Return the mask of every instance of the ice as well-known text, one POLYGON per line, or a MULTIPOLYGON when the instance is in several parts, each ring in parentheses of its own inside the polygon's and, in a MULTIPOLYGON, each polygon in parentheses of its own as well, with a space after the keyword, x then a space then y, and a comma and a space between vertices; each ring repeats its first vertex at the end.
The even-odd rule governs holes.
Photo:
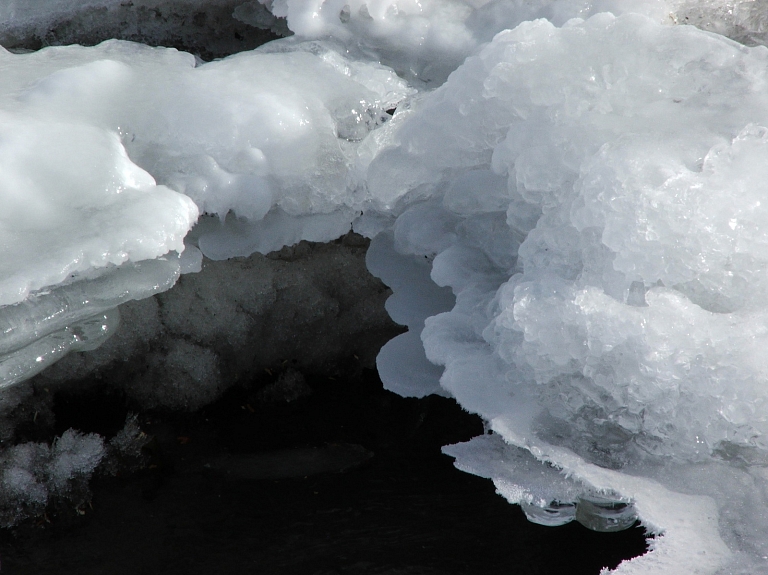
MULTIPOLYGON (((193 199, 201 211, 224 218, 230 212, 251 222, 261 220, 268 212, 278 208, 293 216, 332 212, 343 207, 356 208, 355 199, 346 193, 347 166, 353 161, 356 143, 385 120, 385 113, 414 91, 381 65, 351 61, 321 43, 278 45, 267 50, 245 53, 196 67, 195 58, 172 49, 155 49, 112 40, 93 48, 56 47, 25 55, 2 54, 6 80, 0 90, 0 106, 40 119, 39 131, 54 130, 49 124, 67 122, 80 125, 86 136, 97 129, 111 132, 102 136, 114 140, 117 154, 125 147, 132 160, 152 174, 156 181, 193 199)), ((168 209, 160 206, 146 210, 172 217, 168 209)), ((151 185, 145 174, 140 184, 151 185)), ((87 182, 96 191, 98 182, 87 182)))
POLYGON ((116 331, 120 317, 117 306, 128 301, 145 298, 170 288, 179 277, 180 265, 177 257, 172 257, 127 264, 115 268, 93 272, 59 287, 34 293, 22 302, 0 308, 0 326, 3 336, 0 345, 0 387, 7 387, 25 380, 48 367, 72 351, 91 351, 98 347, 116 331))
POLYGON ((714 0, 685 1, 678 9, 675 18, 678 23, 695 25, 699 28, 721 34, 747 45, 765 45, 768 40, 766 33, 766 25, 767 21, 766 4, 764 0, 738 0, 732 1, 714 0))
POLYGON ((621 531, 635 524, 637 515, 632 503, 613 494, 599 493, 575 479, 566 477, 560 469, 537 460, 528 450, 506 444, 499 435, 492 434, 477 437, 466 443, 447 446, 443 448, 444 453, 456 458, 456 466, 463 471, 492 479, 499 494, 505 497, 510 503, 519 504, 531 522, 547 526, 560 526, 576 520, 593 530, 604 532, 621 531))
MULTIPOLYGON (((766 456, 765 331, 764 199, 768 108, 765 47, 749 48, 690 27, 663 25, 645 16, 601 14, 557 26, 540 19, 501 33, 458 68, 440 88, 416 101, 364 168, 374 209, 399 216, 392 227, 398 252, 429 262, 434 284, 451 287, 457 300, 453 309, 427 317, 421 336, 428 360, 445 368, 440 383, 466 408, 481 414, 501 438, 556 466, 601 496, 552 497, 530 516, 546 518, 561 503, 575 503, 578 520, 598 528, 630 503, 646 526, 659 535, 650 554, 618 567, 621 573, 686 572, 695 549, 707 554, 696 566, 704 572, 764 572, 759 558, 765 555, 766 456), (706 472, 708 482, 693 479, 706 472)), ((500 467, 477 469, 476 458, 487 448, 478 443, 456 452, 458 466, 492 478, 511 500, 525 502, 537 488, 523 464, 503 455, 486 455, 500 467)))
POLYGON ((394 234, 380 233, 372 242, 366 256, 366 263, 372 274, 382 279, 395 293, 386 300, 385 308, 395 322, 408 327, 408 331, 387 342, 378 354, 376 362, 378 371, 385 388, 407 397, 421 397, 431 394, 444 394, 439 384, 442 369, 429 362, 420 343, 420 335, 424 327, 424 322, 429 316, 451 309, 455 300, 449 289, 437 287, 429 278, 430 266, 423 256, 409 256, 398 252, 394 234))
POLYGON ((181 255, 179 260, 180 272, 181 274, 192 273, 197 273, 202 270, 203 256, 199 248, 186 242, 185 243, 185 248, 181 255))
POLYGON ((96 268, 159 257, 171 250, 183 250, 182 239, 197 218, 198 210, 188 198, 156 185, 152 177, 129 160, 116 134, 94 127, 61 121, 43 122, 30 115, 3 113, 0 117, 0 199, 3 209, 0 219, 0 240, 5 247, 0 258, 0 305, 13 304, 23 300, 32 291, 62 282, 70 276, 96 268))
POLYGON ((0 461, 0 523, 5 527, 12 526, 27 517, 39 515, 51 499, 68 500, 76 510, 90 501, 90 492, 87 487, 88 481, 106 453, 102 438, 94 434, 82 434, 71 429, 56 439, 52 445, 41 443, 22 443, 5 451, 0 461))
MULTIPOLYGON (((126 327, 95 353, 70 357, 39 376, 55 383, 87 374, 114 377, 141 405, 194 409, 213 399, 234 378, 292 353, 316 364, 330 347, 295 337, 296 326, 326 326, 330 317, 354 335, 373 305, 339 289, 338 268, 353 277, 355 267, 326 266, 322 249, 311 253, 319 272, 292 271, 261 256, 302 240, 327 242, 353 229, 372 238, 366 265, 394 291, 385 308, 407 331, 385 345, 376 361, 385 386, 404 395, 451 394, 467 409, 482 415, 491 434, 447 450, 462 469, 493 479, 500 493, 541 524, 576 520, 601 531, 625 527, 636 517, 655 535, 651 553, 621 565, 618 573, 759 573, 768 550, 768 402, 765 395, 768 306, 768 213, 763 205, 768 177, 768 69, 763 2, 435 0, 274 0, 210 4, 241 25, 277 29, 283 16, 295 35, 228 58, 205 63, 188 53, 113 40, 91 47, 52 47, 23 55, 0 50, 0 239, 0 321, 5 331, 0 362, 6 385, 28 377, 72 349, 92 349, 115 329, 115 305, 159 292, 185 274, 173 292, 123 305, 126 327), (147 369, 115 371, 116 358, 128 358, 147 369)), ((105 7, 107 29, 117 17, 117 3, 17 3, 0 0, 1 38, 21 37, 65 21, 82 22, 105 7)), ((47 491, 32 463, 9 465, 2 478, 30 508, 44 503, 47 491)), ((86 468, 63 451, 56 466, 62 479, 86 468)), ((40 446, 19 448, 18 456, 35 462, 40 446)), ((157 10, 175 12, 182 3, 162 1, 157 10)))
MULTIPOLYGON (((346 192, 348 173, 359 141, 389 118, 385 112, 414 91, 381 65, 349 60, 321 43, 280 45, 199 66, 193 56, 171 49, 151 48, 127 42, 109 41, 92 48, 76 46, 50 48, 27 54, 0 53, 3 76, 0 97, 0 196, 5 209, 0 217, 0 240, 9 247, 0 254, 0 305, 17 304, 31 294, 110 266, 148 260, 184 250, 183 238, 202 212, 219 216, 224 225, 197 232, 196 243, 181 262, 184 272, 200 270, 202 253, 220 259, 259 252, 267 253, 302 240, 329 241, 346 233, 358 213, 359 199, 346 192)), ((15 330, 28 329, 25 338, 36 346, 2 359, 5 386, 17 382, 78 347, 70 334, 78 326, 61 324, 62 337, 40 333, 29 319, 17 322, 15 330)), ((113 307, 126 300, 149 296, 125 277, 124 296, 110 300, 113 307)), ((45 313, 74 322, 64 307, 56 311, 48 305, 45 313)), ((98 319, 102 332, 111 331, 115 320, 98 319)), ((177 274, 171 280, 159 279, 157 286, 171 287, 177 274)))
POLYGON ((596 2, 551 0, 418 0, 259 0, 277 16, 286 18, 290 29, 300 38, 321 38, 331 36, 345 42, 353 50, 373 51, 378 59, 415 84, 429 89, 438 86, 472 53, 482 44, 491 40, 496 33, 527 20, 547 18, 560 25, 572 17, 585 17, 605 10, 642 12, 661 21, 670 20, 670 4, 661 0, 639 0, 632 3, 610 0, 596 2))
POLYGON ((219 219, 206 218, 199 223, 194 233, 199 237, 198 241, 200 249, 207 258, 220 261, 239 256, 246 257, 254 253, 268 254, 284 247, 296 244, 303 240, 321 242, 331 241, 349 232, 351 222, 355 217, 356 213, 350 210, 340 210, 327 214, 310 214, 301 216, 291 216, 282 210, 276 208, 259 221, 251 221, 230 217, 223 222, 219 219))

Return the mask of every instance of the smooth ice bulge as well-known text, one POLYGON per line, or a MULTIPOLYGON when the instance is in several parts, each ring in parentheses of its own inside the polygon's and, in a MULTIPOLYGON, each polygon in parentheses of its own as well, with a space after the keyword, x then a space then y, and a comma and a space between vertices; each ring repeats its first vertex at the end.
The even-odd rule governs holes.
POLYGON ((44 122, 33 116, 3 112, 0 116, 0 198, 3 208, 0 218, 0 239, 4 248, 0 257, 0 305, 22 302, 31 291, 62 282, 69 277, 97 268, 158 257, 172 250, 183 251, 183 237, 197 218, 198 210, 189 198, 157 185, 150 175, 130 161, 117 135, 95 127, 69 122, 44 122))
MULTIPOLYGON (((391 71, 377 64, 349 60, 322 43, 278 45, 199 66, 194 57, 173 49, 151 48, 127 42, 109 41, 92 48, 76 46, 50 48, 26 55, 0 51, 3 79, 0 89, 0 198, 5 208, 0 216, 0 238, 7 247, 0 255, 0 305, 16 304, 35 292, 96 275, 102 270, 184 251, 183 239, 201 213, 219 216, 223 225, 199 229, 194 240, 205 253, 218 259, 275 250, 302 240, 327 241, 346 233, 358 213, 359 197, 347 190, 348 173, 360 141, 388 120, 386 112, 414 91, 391 71)), ((37 330, 34 318, 19 322, 8 316, 17 333, 25 325, 24 340, 37 346, 1 358, 7 385, 37 372, 52 360, 74 347, 52 342, 46 352, 41 338, 51 342, 50 333, 37 330)), ((178 276, 178 265, 149 292, 141 281, 123 284, 124 296, 109 300, 114 305, 171 287, 178 276)), ((70 317, 71 303, 63 309, 46 311, 57 318, 70 317)), ((98 287, 90 296, 102 300, 98 287)))

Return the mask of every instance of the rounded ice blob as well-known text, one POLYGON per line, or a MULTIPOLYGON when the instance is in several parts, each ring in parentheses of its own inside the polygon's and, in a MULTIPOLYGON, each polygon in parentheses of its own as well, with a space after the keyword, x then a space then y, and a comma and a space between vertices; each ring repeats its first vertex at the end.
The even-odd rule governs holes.
POLYGON ((91 269, 156 258, 172 250, 183 251, 183 238, 198 217, 198 208, 186 197, 157 184, 149 174, 130 161, 117 134, 92 126, 65 122, 46 122, 16 114, 0 113, 0 227, 0 306, 23 301, 31 291, 57 284, 73 276, 91 269))

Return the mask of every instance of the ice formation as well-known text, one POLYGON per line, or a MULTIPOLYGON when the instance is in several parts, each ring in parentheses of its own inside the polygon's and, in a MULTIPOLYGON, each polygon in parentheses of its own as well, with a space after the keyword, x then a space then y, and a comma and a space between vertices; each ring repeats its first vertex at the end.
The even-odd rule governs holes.
MULTIPOLYGON (((575 519, 602 531, 625 527, 637 517, 655 534, 651 553, 618 566, 616 573, 768 573, 768 424, 766 331, 768 284, 766 187, 768 159, 768 60, 764 21, 768 6, 759 1, 421 0, 267 0, 233 5, 233 19, 267 29, 284 17, 294 36, 208 64, 179 51, 111 40, 94 47, 52 47, 26 54, 0 51, 0 202, 0 238, 1 367, 6 386, 27 376, 68 350, 95 347, 114 327, 110 309, 169 287, 182 271, 198 271, 202 253, 214 261, 272 251, 301 240, 327 241, 353 229, 373 239, 366 263, 395 291, 386 308, 409 331, 384 346, 377 363, 387 386, 404 395, 447 393, 488 422, 489 435, 447 449, 461 469, 493 479, 499 492, 538 522, 555 525, 575 519)), ((181 376, 151 400, 173 404, 191 386, 217 388, 220 350, 254 330, 247 314, 221 314, 232 325, 230 342, 219 342, 201 310, 227 299, 210 291, 198 315, 164 308, 161 332, 169 338, 163 355, 150 360, 181 376), (180 336, 199 328, 198 338, 180 336)), ((92 5, 110 8, 117 2, 22 4, 0 0, 4 37, 47 26, 92 5)), ((233 309, 253 304, 238 291, 233 309)), ((159 11, 184 3, 158 2, 159 11)))
POLYGON ((52 498, 68 498, 78 510, 91 500, 87 484, 89 479, 106 454, 102 438, 95 434, 84 435, 69 429, 50 446, 44 443, 24 443, 6 450, 0 458, 0 486, 0 524, 4 527, 14 525, 19 519, 41 513, 52 498))
MULTIPOLYGON (((51 48, 28 54, 0 53, 4 75, 0 103, 5 115, 0 196, 7 209, 1 217, 4 249, 0 257, 0 304, 17 304, 34 291, 24 307, 65 300, 68 312, 44 310, 37 315, 62 317, 93 308, 90 299, 103 299, 96 281, 81 282, 79 301, 55 292, 47 299, 39 290, 98 273, 118 273, 125 294, 94 314, 174 285, 179 265, 163 264, 167 278, 109 270, 122 264, 130 265, 184 249, 183 239, 201 211, 235 219, 228 232, 240 222, 252 234, 244 250, 230 241, 222 254, 219 228, 197 230, 196 239, 203 251, 216 258, 269 252, 302 239, 329 241, 348 231, 360 200, 345 194, 347 173, 359 141, 387 117, 386 111, 414 91, 381 65, 350 61, 319 43, 301 44, 290 49, 246 53, 198 67, 193 56, 170 49, 159 49, 111 40, 91 49, 77 46, 51 48), (263 234, 257 228, 271 225, 263 234)), ((36 320, 19 318, 15 307, 3 310, 4 331, 25 334, 1 352, 35 360, 26 371, 8 354, 0 369, 20 375, 3 378, 7 385, 49 363, 41 358, 62 353, 40 349, 59 345, 58 340, 38 343, 52 331, 38 327, 36 320)))

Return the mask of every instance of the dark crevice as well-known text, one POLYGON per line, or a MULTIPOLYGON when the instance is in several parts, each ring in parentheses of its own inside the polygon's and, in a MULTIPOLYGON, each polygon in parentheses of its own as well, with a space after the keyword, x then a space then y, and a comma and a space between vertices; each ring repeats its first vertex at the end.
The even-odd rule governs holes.
MULTIPOLYGON (((647 550, 642 528, 611 534, 594 533, 575 523, 554 529, 530 524, 517 506, 510 505, 495 493, 491 482, 456 470, 439 449, 444 444, 466 440, 483 432, 482 420, 463 411, 453 400, 435 396, 407 400, 384 390, 375 372, 364 368, 353 377, 304 376, 308 392, 288 402, 259 392, 281 377, 278 372, 263 373, 247 384, 232 387, 221 399, 193 414, 153 410, 139 415, 138 424, 151 437, 146 468, 125 476, 96 478, 93 483, 93 507, 67 517, 52 512, 48 521, 30 522, 0 535, 0 549, 4 572, 36 575, 160 573, 167 575, 254 572, 293 575, 427 575, 596 573, 647 550), (265 454, 275 454, 270 464, 302 465, 290 458, 308 447, 320 450, 330 445, 358 445, 374 455, 351 470, 277 479, 250 478, 220 462, 222 455, 257 460, 265 454)), ((87 395, 64 395, 54 403, 58 429, 71 424, 83 429, 108 433, 123 422, 127 406, 106 384, 87 395)))

